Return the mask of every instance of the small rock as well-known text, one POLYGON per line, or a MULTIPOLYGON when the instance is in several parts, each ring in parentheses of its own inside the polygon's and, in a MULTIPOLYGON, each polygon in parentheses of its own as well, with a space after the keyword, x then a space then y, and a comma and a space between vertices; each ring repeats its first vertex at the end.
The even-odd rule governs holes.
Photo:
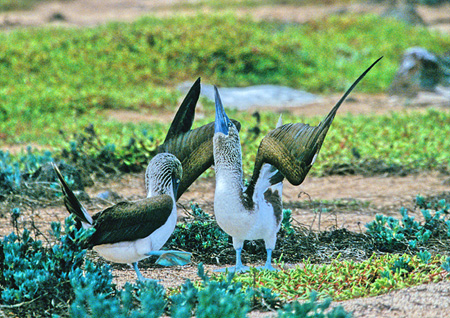
POLYGON ((96 198, 107 201, 112 202, 121 199, 121 196, 115 192, 110 190, 106 190, 97 194, 96 198))
POLYGON ((67 20, 65 16, 61 13, 59 12, 55 12, 49 17, 49 21, 51 22, 58 21, 65 21, 67 20))
POLYGON ((78 200, 83 201, 90 201, 90 197, 89 196, 85 191, 80 190, 76 190, 74 191, 73 191, 78 200))
POLYGON ((389 89, 389 94, 392 95, 405 96, 411 98, 417 96, 419 91, 425 91, 436 92, 438 85, 442 85, 446 86, 450 81, 448 73, 448 57, 445 56, 439 57, 425 49, 420 47, 413 47, 406 50, 403 55, 398 69, 389 89))
MULTIPOLYGON (((304 105, 315 102, 319 99, 319 96, 303 91, 283 86, 271 85, 256 85, 258 86, 219 88, 221 98, 223 103, 226 108, 245 110, 254 107, 278 107, 282 108, 289 107, 295 107, 304 105)), ((201 88, 201 94, 212 101, 214 101, 214 86, 203 84, 201 88)), ((184 83, 179 86, 179 90, 186 93, 192 83, 184 83)))

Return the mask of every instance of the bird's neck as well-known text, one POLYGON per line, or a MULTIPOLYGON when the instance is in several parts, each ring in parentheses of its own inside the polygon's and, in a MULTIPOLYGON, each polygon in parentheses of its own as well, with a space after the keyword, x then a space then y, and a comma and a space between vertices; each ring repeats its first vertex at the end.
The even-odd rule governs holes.
POLYGON ((241 197, 243 193, 243 181, 242 158, 240 142, 235 144, 227 145, 225 146, 216 144, 214 148, 215 171, 216 177, 216 183, 215 196, 225 196, 231 200, 235 200, 236 197, 241 197))

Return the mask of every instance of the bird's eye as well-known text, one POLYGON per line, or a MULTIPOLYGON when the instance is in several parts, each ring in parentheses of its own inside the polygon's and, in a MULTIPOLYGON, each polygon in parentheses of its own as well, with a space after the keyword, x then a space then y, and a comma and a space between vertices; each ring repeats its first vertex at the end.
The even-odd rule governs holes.
POLYGON ((232 126, 232 122, 230 120, 228 123, 228 127, 231 127, 232 126))
POLYGON ((177 179, 176 182, 178 185, 180 183, 180 179, 177 179))

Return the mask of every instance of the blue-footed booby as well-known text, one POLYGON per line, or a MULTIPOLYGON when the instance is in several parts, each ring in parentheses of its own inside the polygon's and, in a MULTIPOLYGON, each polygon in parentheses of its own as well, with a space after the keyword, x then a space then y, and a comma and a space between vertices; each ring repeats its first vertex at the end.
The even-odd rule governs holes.
POLYGON ((254 169, 252 177, 247 188, 244 187, 243 178, 241 145, 238 131, 233 123, 228 118, 223 107, 218 90, 215 88, 216 115, 215 120, 215 133, 213 138, 214 160, 216 175, 216 183, 214 203, 214 213, 219 226, 232 237, 234 247, 236 251, 236 266, 228 270, 245 271, 249 269, 241 263, 241 252, 245 240, 264 239, 267 252, 267 258, 264 269, 274 270, 271 261, 272 252, 275 247, 277 236, 282 218, 282 182, 285 177, 292 185, 298 185, 302 183, 317 157, 325 137, 339 107, 357 84, 379 60, 379 58, 356 80, 321 123, 314 127, 301 123, 279 125, 262 139, 256 156, 254 169))
MULTIPOLYGON (((198 78, 192 86, 184 99, 177 112, 169 129, 163 144, 157 147, 157 153, 170 153, 176 156, 180 160, 183 170, 183 177, 180 183, 176 197, 177 200, 200 175, 214 163, 213 154, 213 148, 214 122, 207 124, 195 129, 191 130, 195 115, 195 109, 200 93, 200 78, 198 78)), ((232 118, 231 120, 238 130, 240 130, 240 123, 232 118)))
POLYGON ((132 202, 120 202, 92 216, 87 211, 79 201, 69 187, 55 164, 53 166, 60 182, 67 210, 74 215, 83 228, 94 228, 95 231, 86 244, 107 260, 117 263, 127 263, 133 266, 139 280, 145 280, 137 266, 137 262, 152 255, 160 256, 157 262, 162 265, 183 265, 189 262, 191 254, 185 252, 164 250, 160 251, 175 229, 177 218, 176 197, 179 184, 182 177, 182 167, 180 162, 173 154, 161 153, 153 157, 149 163, 145 176, 145 184, 147 192, 147 198, 132 202))

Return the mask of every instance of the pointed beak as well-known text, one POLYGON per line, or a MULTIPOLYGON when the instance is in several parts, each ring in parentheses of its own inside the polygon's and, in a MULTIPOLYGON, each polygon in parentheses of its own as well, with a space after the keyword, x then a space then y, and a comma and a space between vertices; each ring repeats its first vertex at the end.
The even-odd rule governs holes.
POLYGON ((215 109, 216 113, 215 120, 215 133, 221 132, 222 133, 226 135, 228 135, 229 131, 229 126, 230 121, 228 117, 225 112, 218 90, 216 86, 214 86, 215 92, 215 109))
POLYGON ((175 198, 177 198, 177 194, 180 183, 180 180, 175 178, 172 178, 173 192, 175 198))

